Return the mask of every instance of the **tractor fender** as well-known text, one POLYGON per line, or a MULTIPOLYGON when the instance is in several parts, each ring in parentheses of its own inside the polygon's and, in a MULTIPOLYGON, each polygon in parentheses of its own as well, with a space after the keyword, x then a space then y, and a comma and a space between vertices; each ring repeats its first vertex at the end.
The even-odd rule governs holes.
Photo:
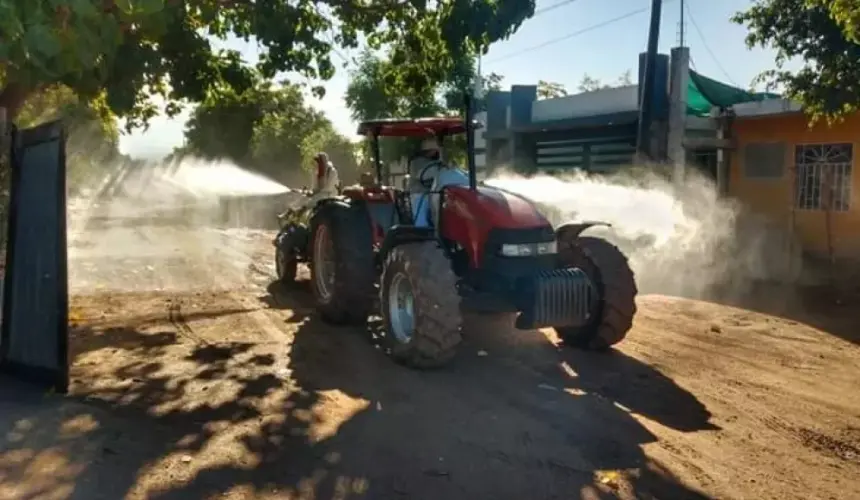
POLYGON ((381 244, 378 255, 380 262, 384 262, 388 255, 393 249, 402 244, 433 240, 437 240, 434 228, 428 227, 418 227, 410 225, 395 225, 386 234, 381 244))
POLYGON ((312 220, 320 211, 331 205, 339 205, 344 208, 352 208, 357 204, 351 203, 348 199, 338 198, 324 198, 317 201, 310 210, 307 216, 308 221, 312 220))
POLYGON ((583 232, 592 227, 598 226, 611 227, 611 224, 600 221, 583 221, 581 222, 571 222, 560 225, 555 231, 556 233, 557 240, 561 241, 565 241, 579 237, 583 232))
POLYGON ((313 207, 309 218, 312 218, 314 214, 324 207, 333 204, 339 204, 345 207, 349 207, 350 203, 345 200, 341 198, 323 198, 316 202, 316 203, 313 207))

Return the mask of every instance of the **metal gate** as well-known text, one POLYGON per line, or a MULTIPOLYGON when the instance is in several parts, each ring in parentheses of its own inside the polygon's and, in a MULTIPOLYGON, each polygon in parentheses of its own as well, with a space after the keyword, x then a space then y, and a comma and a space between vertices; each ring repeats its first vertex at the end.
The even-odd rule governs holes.
POLYGON ((635 151, 635 136, 620 136, 614 137, 544 141, 536 143, 536 161, 538 169, 544 171, 550 170, 563 172, 574 169, 579 169, 591 172, 599 172, 612 171, 621 166, 630 166, 633 162, 635 151))
POLYGON ((538 171, 563 174, 575 169, 596 173, 608 173, 633 164, 636 151, 636 122, 629 122, 629 117, 616 123, 592 125, 561 128, 532 133, 536 166, 538 171))
POLYGON ((68 296, 67 275, 65 134, 61 122, 57 121, 29 129, 12 132, 10 200, 6 260, 6 273, 3 286, 2 325, 0 329, 0 370, 51 387, 62 393, 68 389, 68 296))

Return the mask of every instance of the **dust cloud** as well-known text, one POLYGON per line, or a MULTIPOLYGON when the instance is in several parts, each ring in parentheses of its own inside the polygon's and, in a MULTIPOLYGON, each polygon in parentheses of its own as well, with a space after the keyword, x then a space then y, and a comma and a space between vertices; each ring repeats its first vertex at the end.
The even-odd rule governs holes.
MULTIPOLYGON (((186 290, 202 288, 235 288, 269 279, 268 270, 255 268, 255 254, 271 251, 270 233, 263 230, 276 226, 276 214, 283 209, 285 199, 295 195, 287 187, 227 162, 210 162, 194 159, 186 159, 167 164, 119 165, 94 187, 80 190, 78 195, 69 201, 68 218, 69 250, 69 286, 73 293, 100 291, 141 291, 186 290)), ((267 264, 272 259, 260 259, 267 264)))
MULTIPOLYGON (((92 189, 85 189, 69 203, 69 280, 71 292, 188 290, 202 288, 236 288, 271 280, 271 229, 276 228, 276 214, 297 196, 287 187, 228 163, 188 159, 167 164, 139 166, 120 165, 92 189)), ((800 260, 780 231, 744 212, 739 204, 718 196, 714 184, 690 168, 683 186, 674 186, 655 170, 625 169, 622 174, 611 176, 535 176, 527 178, 511 174, 496 174, 485 183, 523 195, 541 205, 555 224, 575 220, 599 220, 613 225, 610 229, 594 228, 588 232, 612 240, 628 255, 643 293, 657 293, 709 299, 715 294, 742 294, 757 280, 794 280, 800 271, 800 260)))
POLYGON ((488 179, 486 183, 527 197, 543 207, 553 223, 590 220, 607 222, 613 227, 590 229, 587 234, 606 237, 625 252, 636 274, 641 293, 655 293, 705 299, 720 296, 745 294, 756 280, 794 280, 800 271, 800 260, 791 250, 791 244, 775 228, 745 212, 739 204, 718 195, 715 184, 689 167, 683 185, 675 186, 654 169, 632 168, 613 176, 577 174, 565 177, 539 175, 527 178, 509 174, 499 174, 488 179))

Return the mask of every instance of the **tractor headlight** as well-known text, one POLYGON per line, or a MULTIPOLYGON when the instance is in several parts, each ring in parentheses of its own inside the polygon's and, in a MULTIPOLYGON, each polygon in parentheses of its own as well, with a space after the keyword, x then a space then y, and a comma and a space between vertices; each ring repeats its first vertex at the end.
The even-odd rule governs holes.
POLYGON ((506 257, 527 257, 553 254, 557 253, 557 244, 555 240, 547 242, 520 244, 503 244, 501 248, 501 254, 506 257))

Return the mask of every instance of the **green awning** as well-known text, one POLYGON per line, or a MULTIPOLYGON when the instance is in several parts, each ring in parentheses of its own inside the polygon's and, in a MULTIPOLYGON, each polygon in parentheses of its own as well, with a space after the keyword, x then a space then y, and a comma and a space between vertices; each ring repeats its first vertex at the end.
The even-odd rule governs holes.
POLYGON ((714 106, 726 108, 738 103, 761 101, 769 99, 777 99, 781 97, 777 94, 769 93, 756 93, 737 88, 709 78, 690 70, 689 75, 687 103, 687 114, 695 116, 708 116, 714 106))

